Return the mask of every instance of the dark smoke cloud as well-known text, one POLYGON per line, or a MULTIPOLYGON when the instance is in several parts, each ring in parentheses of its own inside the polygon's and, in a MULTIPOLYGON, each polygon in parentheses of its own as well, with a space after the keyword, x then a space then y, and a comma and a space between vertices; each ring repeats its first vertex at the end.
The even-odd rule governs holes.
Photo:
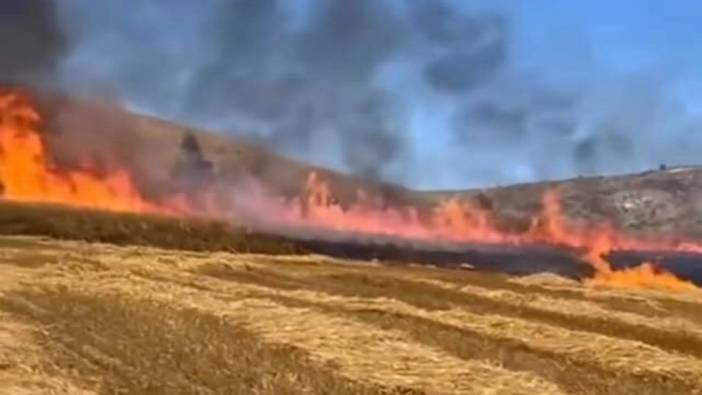
POLYGON ((508 13, 440 0, 152 0, 126 3, 122 0, 73 0, 15 1, 0 4, 0 38, 27 43, 2 47, 22 55, 0 57, 0 77, 34 79, 38 75, 52 75, 59 63, 61 74, 56 78, 67 90, 115 96, 140 111, 237 134, 282 153, 372 177, 435 186, 442 175, 452 187, 521 181, 605 172, 633 171, 665 161, 672 164, 695 160, 702 142, 692 131, 702 123, 690 116, 667 88, 671 82, 645 77, 595 75, 581 84, 563 85, 541 70, 521 70, 515 55, 515 27, 508 13), (432 114, 433 106, 449 116, 441 130, 431 130, 433 125, 413 125, 417 107, 432 114), (429 158, 418 156, 424 143, 441 134, 449 134, 448 145, 429 158), (420 180, 408 169, 420 167, 426 176, 420 180))
POLYGON ((436 88, 450 93, 465 92, 491 80, 495 75, 508 62, 508 49, 509 45, 508 24, 504 17, 496 13, 484 12, 473 15, 460 14, 446 3, 442 1, 419 0, 412 10, 415 23, 438 53, 424 68, 425 79, 436 88))
POLYGON ((385 164, 396 159, 402 151, 403 142, 397 131, 388 129, 392 97, 375 83, 374 79, 382 66, 400 47, 406 27, 383 1, 365 0, 346 2, 326 0, 316 2, 301 28, 292 29, 290 17, 281 8, 282 3, 272 0, 245 0, 221 3, 222 10, 213 21, 211 35, 214 47, 212 58, 191 79, 191 107, 221 117, 235 110, 242 116, 264 124, 259 140, 273 147, 284 147, 302 154, 317 142, 327 141, 340 149, 340 157, 344 166, 359 174, 370 177, 380 177, 385 164))
POLYGON ((312 12, 310 25, 302 31, 296 42, 297 53, 295 54, 303 66, 309 67, 310 76, 350 82, 361 82, 368 84, 380 66, 397 50, 404 36, 409 32, 392 10, 381 0, 363 0, 344 2, 333 0, 323 0, 318 8, 312 12))
POLYGON ((53 0, 3 0, 0 4, 0 81, 13 82, 24 82, 39 78, 46 81, 56 69, 69 49, 69 44, 57 18, 56 8, 53 0))
POLYGON ((409 59, 425 63, 424 80, 437 90, 466 92, 492 77, 506 60, 505 22, 495 14, 456 17, 452 9, 440 1, 418 3, 387 0, 314 0, 291 2, 276 0, 204 0, 197 5, 185 0, 139 2, 125 8, 118 0, 104 0, 99 8, 88 0, 60 0, 70 36, 78 49, 66 67, 67 83, 74 89, 93 89, 106 83, 111 94, 125 98, 135 106, 168 117, 243 133, 250 139, 288 154, 318 160, 368 177, 401 178, 407 174, 390 174, 389 168, 400 169, 412 159, 406 135, 405 102, 399 93, 383 86, 380 76, 392 62, 409 59), (445 23, 441 14, 423 29, 416 29, 420 8, 446 10, 456 28, 446 33, 434 31, 445 23), (431 55, 431 45, 440 40, 441 50, 436 57, 431 55))

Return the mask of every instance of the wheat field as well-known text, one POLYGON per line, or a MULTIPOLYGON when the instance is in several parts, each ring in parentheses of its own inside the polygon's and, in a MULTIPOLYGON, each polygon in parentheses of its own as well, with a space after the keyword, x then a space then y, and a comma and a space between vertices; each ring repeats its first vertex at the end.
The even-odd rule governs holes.
POLYGON ((193 252, 54 240, 45 237, 4 237, 0 239, 0 394, 515 394, 702 394, 702 295, 657 293, 583 288, 579 283, 547 275, 513 278, 491 274, 408 266, 401 267, 337 260, 324 257, 193 252))

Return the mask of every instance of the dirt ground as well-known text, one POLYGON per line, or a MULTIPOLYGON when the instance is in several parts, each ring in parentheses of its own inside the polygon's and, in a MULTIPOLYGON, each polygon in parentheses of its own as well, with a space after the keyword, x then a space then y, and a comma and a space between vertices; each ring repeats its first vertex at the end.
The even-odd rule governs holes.
POLYGON ((420 267, 390 267, 359 262, 339 261, 317 256, 286 256, 193 252, 51 240, 47 238, 0 237, 0 394, 537 394, 702 394, 702 294, 657 294, 650 291, 631 292, 583 288, 579 283, 549 275, 515 278, 464 271, 453 271, 420 267))

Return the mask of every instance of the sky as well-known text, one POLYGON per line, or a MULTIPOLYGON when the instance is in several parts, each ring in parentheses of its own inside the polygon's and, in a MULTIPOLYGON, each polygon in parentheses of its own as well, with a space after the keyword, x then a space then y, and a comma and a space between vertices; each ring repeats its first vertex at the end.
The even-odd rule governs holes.
MULTIPOLYGON (((473 8, 477 3, 489 9, 499 9, 512 18, 514 33, 512 60, 518 67, 555 80, 602 83, 600 79, 622 80, 631 77, 664 78, 690 114, 702 114, 702 36, 699 31, 702 14, 702 3, 694 0, 681 0, 668 2, 652 0, 594 0, 581 2, 564 0, 499 0, 468 3, 456 0, 457 8, 473 8)), ((534 180, 540 178, 528 169, 529 160, 523 160, 524 166, 507 164, 501 174, 473 181, 469 178, 464 181, 448 172, 438 178, 427 177, 420 185, 431 189, 435 185, 451 188, 467 183, 477 186, 534 180)), ((655 161, 650 160, 641 165, 625 166, 620 171, 636 171, 657 166, 655 161)), ((432 144, 425 154, 427 159, 440 157, 442 144, 432 144)), ((415 124, 418 129, 430 128, 439 123, 427 115, 425 121, 415 124)), ((700 141, 702 127, 686 131, 690 140, 700 141)), ((577 174, 570 169, 564 169, 551 178, 569 177, 577 174)), ((699 160, 689 160, 677 164, 701 164, 701 155, 699 160)), ((659 158, 663 164, 674 154, 659 158)), ((604 165, 598 173, 611 173, 604 165)), ((427 139, 419 137, 420 145, 427 143, 427 139)))
POLYGON ((699 165, 702 137, 702 35, 696 34, 702 17, 702 3, 696 1, 612 0, 154 0, 127 3, 123 0, 9 0, 0 4, 0 38, 26 37, 26 42, 11 48, 23 50, 24 58, 12 53, 0 56, 0 78, 16 72, 32 82, 49 80, 69 92, 107 97, 133 110, 231 135, 263 146, 278 153, 331 168, 423 189, 479 187, 586 175, 637 172, 664 165, 699 165), (12 19, 21 9, 30 17, 12 19))
POLYGON ((558 50, 558 44, 582 46, 581 50, 587 52, 606 67, 623 72, 633 72, 647 68, 678 66, 689 71, 698 66, 702 55, 699 50, 702 39, 697 33, 702 12, 702 4, 692 0, 680 0, 672 2, 665 2, 650 0, 632 0, 573 2, 561 0, 534 0, 529 2, 501 1, 501 7, 512 12, 523 33, 520 43, 525 53, 531 53, 537 66, 556 66, 561 55, 558 50))

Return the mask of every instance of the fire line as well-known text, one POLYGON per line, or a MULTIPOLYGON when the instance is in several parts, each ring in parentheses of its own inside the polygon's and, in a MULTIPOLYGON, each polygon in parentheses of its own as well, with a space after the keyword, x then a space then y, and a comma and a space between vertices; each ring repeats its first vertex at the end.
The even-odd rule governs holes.
MULTIPOLYGON (((575 228, 567 226, 555 191, 550 191, 543 195, 541 212, 535 216, 529 229, 522 233, 508 233, 500 230, 492 223, 489 212, 457 199, 449 199, 435 206, 428 221, 421 218, 416 207, 381 208, 362 198, 347 208, 335 203, 328 184, 315 172, 308 177, 304 196, 292 201, 285 201, 260 191, 256 193, 235 188, 226 193, 248 195, 251 211, 260 213, 262 222, 293 229, 312 230, 441 243, 475 243, 513 245, 545 244, 565 247, 579 252, 579 258, 593 267, 595 275, 586 284, 628 287, 656 287, 676 291, 696 289, 694 285, 656 267, 651 262, 623 270, 614 270, 603 257, 616 250, 702 252, 702 247, 696 244, 671 241, 644 241, 626 237, 607 224, 575 228)), ((19 89, 0 90, 0 178, 3 199, 14 201, 57 204, 111 211, 193 216, 215 216, 219 218, 241 218, 234 204, 217 205, 223 199, 207 199, 207 208, 195 206, 177 194, 158 201, 149 200, 140 193, 127 167, 98 172, 87 157, 79 169, 64 169, 52 165, 40 132, 41 118, 28 93, 19 89)), ((204 196, 214 191, 200 191, 204 196)))

